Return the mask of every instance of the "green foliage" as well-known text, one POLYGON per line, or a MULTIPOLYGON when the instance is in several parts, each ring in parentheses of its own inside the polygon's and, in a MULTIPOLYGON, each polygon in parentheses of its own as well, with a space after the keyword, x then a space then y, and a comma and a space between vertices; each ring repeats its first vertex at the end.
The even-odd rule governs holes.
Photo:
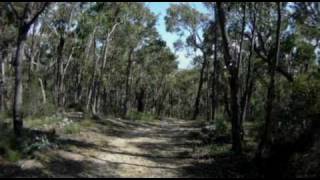
POLYGON ((95 125, 94 121, 91 120, 93 119, 83 119, 85 120, 81 120, 79 123, 80 126, 83 127, 88 127, 86 128, 91 127, 95 125))
POLYGON ((298 115, 300 109, 300 112, 306 112, 303 114, 307 117, 312 117, 312 115, 317 115, 318 112, 319 114, 320 102, 320 93, 319 95, 320 87, 320 81, 318 78, 311 75, 303 75, 299 77, 298 77, 293 85, 293 92, 291 97, 292 99, 293 111, 295 111, 298 115))
POLYGON ((215 126, 215 130, 216 134, 221 135, 221 136, 229 134, 230 130, 230 125, 229 125, 230 123, 226 121, 226 120, 222 113, 219 113, 216 115, 215 122, 213 122, 215 126))
POLYGON ((0 156, 10 161, 15 162, 19 160, 23 157, 23 153, 19 147, 17 146, 14 134, 7 128, 5 129, 2 124, 1 128, 0 137, 1 137, 0 142, 0 156))
POLYGON ((10 161, 15 162, 21 159, 22 156, 20 152, 15 150, 8 149, 7 152, 7 156, 6 158, 10 161))
POLYGON ((204 155, 211 157, 215 157, 216 156, 230 154, 230 145, 226 144, 221 145, 213 144, 209 144, 209 145, 198 147, 195 148, 194 156, 198 156, 200 157, 204 155))
POLYGON ((52 116, 45 116, 37 118, 33 118, 31 117, 27 119, 26 120, 26 126, 30 128, 40 129, 38 128, 49 130, 54 129, 58 130, 61 129, 64 133, 69 134, 75 134, 79 133, 81 129, 80 125, 84 125, 84 127, 88 127, 93 124, 87 120, 81 123, 79 122, 75 122, 72 120, 59 115, 56 115, 52 116))
POLYGON ((52 126, 52 125, 57 124, 63 121, 63 117, 55 115, 51 116, 47 116, 35 117, 29 117, 26 119, 26 123, 27 127, 32 128, 42 128, 52 126))
POLYGON ((134 111, 130 111, 129 113, 128 111, 127 118, 129 119, 141 121, 148 122, 148 121, 152 121, 156 120, 155 116, 151 113, 147 112, 140 112, 134 111))
POLYGON ((296 66, 300 65, 309 64, 314 64, 315 62, 315 57, 314 48, 312 44, 302 41, 297 43, 297 50, 295 56, 296 54, 297 61, 295 63, 296 66))
POLYGON ((81 128, 79 124, 75 123, 71 123, 73 124, 70 124, 64 127, 64 133, 69 134, 76 134, 80 133, 81 128))
POLYGON ((6 122, 5 121, 12 118, 12 114, 11 114, 7 111, 3 112, 0 113, 0 118, 2 122, 6 122))
POLYGON ((0 139, 0 153, 1 151, 0 155, 5 157, 8 158, 9 158, 10 154, 11 153, 16 150, 15 146, 16 147, 14 142, 14 138, 13 134, 9 132, 4 130, 4 131, 1 132, 1 136, 2 138, 0 139), (6 137, 7 138, 4 138, 2 137, 6 137))
POLYGON ((293 141, 303 133, 309 126, 313 120, 318 120, 319 115, 320 101, 320 83, 319 79, 311 75, 302 75, 297 77, 294 83, 289 85, 286 91, 288 95, 287 96, 283 96, 281 102, 277 103, 274 114, 277 122, 275 128, 274 133, 279 141, 293 141))
POLYGON ((23 151, 21 151, 25 154, 30 154, 35 151, 38 150, 44 150, 50 148, 56 147, 56 145, 50 142, 48 138, 45 136, 37 136, 34 141, 30 142, 25 142, 23 146, 23 151))
POLYGON ((181 118, 186 118, 186 119, 190 117, 193 111, 193 98, 189 98, 194 96, 197 88, 198 75, 198 71, 196 69, 193 69, 189 70, 180 70, 174 73, 170 74, 170 78, 169 80, 171 88, 175 90, 171 93, 171 102, 172 106, 168 107, 167 111, 175 112, 174 116, 181 118))
POLYGON ((165 18, 167 31, 172 32, 178 32, 183 33, 183 31, 191 31, 197 29, 201 22, 206 20, 207 17, 195 9, 190 6, 190 5, 186 3, 182 3, 180 4, 172 4, 170 8, 168 9, 167 10, 167 15, 165 18))
POLYGON ((23 113, 26 116, 43 116, 52 115, 55 111, 56 108, 51 102, 43 103, 43 101, 39 82, 36 77, 32 76, 32 79, 29 84, 28 82, 28 86, 25 90, 24 94, 23 113))

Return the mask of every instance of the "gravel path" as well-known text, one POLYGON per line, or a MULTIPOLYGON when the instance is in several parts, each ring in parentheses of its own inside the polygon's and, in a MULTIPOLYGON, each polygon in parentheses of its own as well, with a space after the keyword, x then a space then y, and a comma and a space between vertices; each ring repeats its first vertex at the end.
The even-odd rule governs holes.
POLYGON ((184 168, 190 166, 194 160, 192 154, 196 140, 191 140, 192 132, 199 131, 193 122, 174 119, 167 119, 154 123, 136 123, 129 121, 111 119, 97 121, 95 126, 82 129, 80 133, 64 137, 60 137, 60 144, 64 144, 57 149, 44 152, 38 154, 36 159, 40 159, 34 164, 42 163, 41 173, 48 177, 150 177, 156 177, 160 178, 167 177, 188 177, 188 173, 184 168))

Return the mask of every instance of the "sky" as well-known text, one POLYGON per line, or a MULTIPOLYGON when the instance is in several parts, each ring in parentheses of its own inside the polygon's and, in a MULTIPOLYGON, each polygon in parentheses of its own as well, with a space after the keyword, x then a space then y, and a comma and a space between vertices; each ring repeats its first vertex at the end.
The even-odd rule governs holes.
MULTIPOLYGON (((175 52, 178 57, 178 63, 179 61, 178 68, 181 69, 188 69, 192 67, 191 63, 192 59, 185 56, 186 55, 186 51, 184 50, 176 52, 173 47, 173 43, 179 39, 179 36, 174 33, 172 33, 166 32, 166 30, 164 18, 166 14, 166 10, 171 6, 169 5, 174 3, 172 2, 149 2, 145 4, 157 15, 159 15, 159 18, 157 23, 157 27, 158 31, 162 38, 172 50, 174 52, 175 52)), ((192 1, 191 6, 195 8, 201 12, 207 13, 208 11, 207 10, 202 3, 198 2, 193 2, 192 1)))
MULTIPOLYGON (((187 52, 184 50, 176 52, 173 46, 173 43, 179 39, 178 35, 174 33, 170 33, 166 31, 165 23, 164 18, 166 14, 166 10, 170 7, 170 4, 178 3, 182 3, 180 2, 147 2, 146 4, 151 10, 153 12, 157 15, 159 15, 159 18, 156 27, 163 40, 165 40, 167 44, 171 49, 178 57, 177 62, 178 60, 178 68, 181 69, 188 69, 192 68, 191 61, 192 63, 192 57, 186 57, 187 52)), ((208 13, 208 11, 206 7, 200 2, 187 2, 191 4, 191 6, 199 11, 204 13, 208 13)), ((320 53, 320 49, 318 48, 314 51, 320 53)), ((318 53, 317 56, 319 56, 318 53)))

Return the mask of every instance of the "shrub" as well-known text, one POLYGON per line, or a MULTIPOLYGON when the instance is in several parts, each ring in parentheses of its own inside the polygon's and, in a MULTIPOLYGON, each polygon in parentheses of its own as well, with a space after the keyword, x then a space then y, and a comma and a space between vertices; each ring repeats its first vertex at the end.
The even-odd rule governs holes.
POLYGON ((275 110, 274 115, 276 122, 274 130, 276 137, 279 142, 293 141, 298 137, 306 130, 313 120, 318 120, 320 105, 320 81, 316 78, 309 76, 304 75, 298 77, 295 82, 290 85, 290 89, 287 89, 287 93, 288 95, 281 99, 281 103, 277 103, 275 110))
POLYGON ((66 125, 64 128, 64 133, 69 134, 75 134, 80 133, 80 128, 79 124, 75 123, 71 123, 73 124, 66 125))
POLYGON ((230 131, 228 123, 223 115, 224 114, 218 113, 216 116, 214 124, 215 126, 215 131, 217 135, 224 135, 229 134, 230 131))
POLYGON ((0 139, 0 156, 2 156, 6 159, 13 162, 17 161, 22 158, 22 153, 18 150, 13 133, 6 130, 3 130, 0 134, 1 137, 6 137, 0 139))
POLYGON ((7 149, 6 155, 6 159, 8 159, 10 161, 15 162, 21 159, 22 158, 22 154, 18 151, 17 150, 7 149))
POLYGON ((36 150, 40 150, 50 148, 55 148, 56 146, 55 144, 51 143, 47 137, 48 136, 37 136, 30 142, 25 142, 23 146, 22 151, 25 154, 29 154, 36 150))
POLYGON ((52 116, 46 116, 36 117, 38 118, 31 117, 27 118, 25 122, 26 122, 27 126, 31 128, 36 128, 45 127, 45 128, 52 125, 57 124, 63 121, 63 117, 57 116, 58 115, 54 115, 52 116))
POLYGON ((144 112, 130 111, 129 113, 128 111, 127 118, 130 119, 134 120, 147 121, 152 121, 156 119, 154 115, 148 112, 144 112))
POLYGON ((47 97, 47 101, 44 105, 43 100, 43 99, 39 83, 37 78, 35 77, 33 78, 32 78, 30 83, 28 83, 28 85, 24 92, 23 96, 24 100, 23 106, 22 108, 24 116, 37 116, 52 115, 55 111, 55 107, 51 102, 49 97, 47 97))

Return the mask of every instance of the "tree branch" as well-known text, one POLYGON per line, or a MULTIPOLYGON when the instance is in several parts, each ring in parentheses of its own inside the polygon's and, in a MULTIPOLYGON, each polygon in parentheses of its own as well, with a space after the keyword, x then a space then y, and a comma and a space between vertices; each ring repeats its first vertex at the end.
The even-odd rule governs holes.
POLYGON ((33 24, 34 22, 39 16, 46 8, 49 4, 49 2, 45 2, 41 9, 39 10, 29 22, 27 22, 27 26, 29 26, 33 24))
POLYGON ((16 17, 16 18, 21 19, 21 18, 16 10, 11 3, 12 2, 8 2, 7 4, 9 8, 10 10, 11 8, 11 10, 16 17))
POLYGON ((63 71, 63 74, 64 76, 70 63, 72 59, 72 55, 74 51, 75 47, 72 48, 72 49, 69 57, 66 65, 63 71))
MULTIPOLYGON (((271 63, 269 59, 271 59, 268 57, 272 55, 271 54, 270 51, 267 57, 265 54, 262 54, 263 49, 256 47, 258 46, 254 45, 254 50, 259 57, 265 62, 269 64, 270 63, 271 63)), ((279 66, 277 66, 276 69, 276 71, 284 76, 288 81, 293 82, 293 78, 292 74, 288 73, 290 72, 285 71, 283 67, 279 66)), ((247 33, 245 35, 251 42, 252 38, 248 33, 247 33)))
POLYGON ((227 34, 225 28, 225 15, 223 10, 221 6, 221 2, 217 2, 216 5, 217 3, 216 13, 217 17, 219 20, 220 29, 222 37, 222 42, 224 53, 224 57, 225 63, 228 69, 230 70, 231 66, 230 62, 232 61, 232 58, 229 51, 229 42, 227 34))

